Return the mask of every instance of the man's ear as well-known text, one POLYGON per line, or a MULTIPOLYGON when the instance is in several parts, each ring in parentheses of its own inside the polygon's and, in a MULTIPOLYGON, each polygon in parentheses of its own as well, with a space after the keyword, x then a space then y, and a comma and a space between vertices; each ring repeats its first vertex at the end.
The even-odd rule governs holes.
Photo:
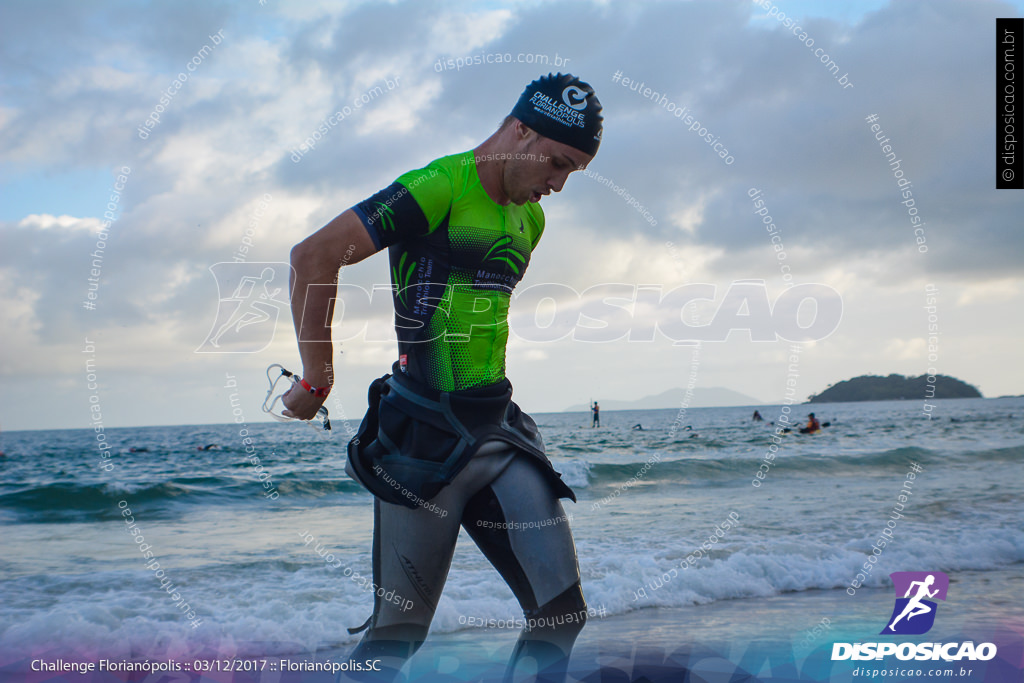
POLYGON ((516 139, 519 141, 530 142, 531 137, 536 138, 536 132, 521 121, 517 120, 516 119, 515 126, 516 139))

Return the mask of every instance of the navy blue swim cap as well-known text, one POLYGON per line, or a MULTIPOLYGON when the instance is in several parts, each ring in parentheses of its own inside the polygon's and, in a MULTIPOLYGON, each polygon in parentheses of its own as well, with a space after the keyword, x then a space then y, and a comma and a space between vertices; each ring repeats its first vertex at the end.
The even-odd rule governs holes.
POLYGON ((569 74, 549 74, 529 83, 510 114, 539 134, 575 148, 589 155, 595 155, 601 142, 602 126, 601 105, 590 85, 569 74))

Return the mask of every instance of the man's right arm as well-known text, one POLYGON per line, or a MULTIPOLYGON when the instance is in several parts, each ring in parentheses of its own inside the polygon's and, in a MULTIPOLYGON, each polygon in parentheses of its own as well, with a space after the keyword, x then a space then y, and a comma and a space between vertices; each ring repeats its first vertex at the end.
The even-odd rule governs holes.
MULTIPOLYGON (((302 378, 315 388, 333 385, 331 327, 338 272, 341 267, 359 262, 378 251, 364 224, 353 210, 349 209, 291 249, 291 308, 303 367, 302 378)), ((325 400, 296 387, 285 396, 286 415, 310 420, 325 400)))

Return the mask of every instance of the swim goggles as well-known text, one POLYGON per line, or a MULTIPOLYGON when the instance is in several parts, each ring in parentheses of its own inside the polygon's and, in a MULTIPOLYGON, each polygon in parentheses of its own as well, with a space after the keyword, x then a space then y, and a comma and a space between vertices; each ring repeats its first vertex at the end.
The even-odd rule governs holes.
POLYGON ((311 427, 320 435, 331 430, 331 426, 327 408, 321 405, 315 416, 309 420, 302 420, 284 415, 279 412, 274 412, 277 404, 293 386, 300 385, 300 378, 280 365, 275 363, 267 367, 267 378, 270 385, 261 409, 275 420, 282 422, 303 422, 311 427), (278 385, 286 378, 290 382, 279 389, 278 385), (275 367, 279 372, 274 373, 275 367))

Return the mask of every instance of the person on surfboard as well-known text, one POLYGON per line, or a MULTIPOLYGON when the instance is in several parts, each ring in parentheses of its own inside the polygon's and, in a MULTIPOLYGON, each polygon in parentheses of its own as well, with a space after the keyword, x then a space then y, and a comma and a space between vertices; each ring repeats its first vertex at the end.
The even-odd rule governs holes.
POLYGON ((821 428, 821 424, 816 418, 814 413, 810 413, 808 416, 808 421, 806 426, 802 429, 801 428, 801 433, 805 433, 809 434, 818 432, 821 428))

